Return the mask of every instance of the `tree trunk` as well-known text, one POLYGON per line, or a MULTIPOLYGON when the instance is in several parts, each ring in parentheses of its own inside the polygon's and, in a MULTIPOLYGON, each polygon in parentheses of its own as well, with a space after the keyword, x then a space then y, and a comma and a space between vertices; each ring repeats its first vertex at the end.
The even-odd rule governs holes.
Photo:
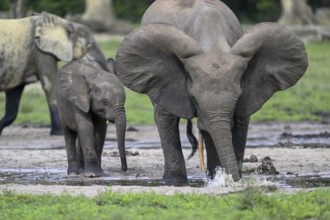
POLYGON ((307 0, 281 0, 282 10, 282 14, 279 20, 279 23, 287 25, 305 25, 316 24, 320 23, 318 21, 313 14, 311 7, 307 4, 307 0))
POLYGON ((113 5, 113 0, 85 0, 85 11, 84 13, 78 22, 80 22, 86 25, 94 31, 97 32, 107 32, 119 34, 126 34, 133 30, 133 26, 126 22, 116 19, 114 12, 113 5))
POLYGON ((114 12, 113 8, 113 4, 112 0, 85 0, 85 11, 81 18, 82 21, 90 27, 94 29, 96 31, 103 31, 107 30, 114 24, 115 20, 114 12))
POLYGON ((9 0, 10 16, 10 18, 14 19, 18 18, 22 18, 25 17, 26 13, 25 7, 23 3, 23 0, 9 0))
POLYGON ((326 8, 322 8, 316 9, 315 17, 316 15, 316 17, 322 25, 325 25, 330 26, 330 7, 326 8))

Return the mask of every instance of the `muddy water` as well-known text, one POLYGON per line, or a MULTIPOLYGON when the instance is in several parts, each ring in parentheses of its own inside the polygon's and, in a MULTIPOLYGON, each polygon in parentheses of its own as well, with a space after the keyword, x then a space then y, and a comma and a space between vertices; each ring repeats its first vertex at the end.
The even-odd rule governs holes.
MULTIPOLYGON (((249 130, 247 142, 247 147, 290 147, 294 145, 299 145, 303 147, 311 147, 315 148, 319 147, 326 148, 330 148, 330 124, 322 124, 305 122, 303 123, 253 123, 249 126, 249 130)), ((12 126, 5 129, 0 137, 0 149, 59 149, 64 148, 64 139, 60 136, 49 136, 49 128, 29 126, 20 127, 18 126, 12 126)), ((154 148, 160 148, 160 142, 156 126, 132 126, 134 127, 129 127, 126 136, 126 149, 135 148, 147 149, 154 148)), ((115 127, 110 125, 108 128, 107 136, 104 148, 117 148, 115 127)), ((180 125, 180 133, 182 145, 183 148, 191 148, 185 133, 186 131, 184 123, 180 125)), ((195 134, 199 133, 195 124, 195 134)))
MULTIPOLYGON (((115 185, 126 186, 141 186, 150 187, 165 186, 166 184, 160 179, 153 179, 132 177, 119 178, 107 176, 96 178, 85 178, 82 176, 66 176, 66 170, 54 169, 0 169, 0 185, 5 184, 40 185, 57 185, 80 186, 87 186, 98 185, 111 186, 115 185)), ((257 185, 270 185, 275 186, 278 188, 307 188, 326 187, 330 187, 330 173, 323 172, 317 175, 313 174, 293 175, 275 175, 271 176, 261 175, 245 175, 241 184, 251 183, 251 179, 258 183, 257 185)), ((226 174, 220 174, 219 178, 211 180, 206 178, 205 176, 188 176, 188 184, 180 185, 175 186, 206 187, 211 186, 226 187, 230 186, 226 179, 226 174)))
MULTIPOLYGON (((97 178, 86 178, 82 176, 67 176, 66 171, 64 170, 42 170, 20 169, 0 169, 0 184, 11 184, 11 183, 27 185, 30 184, 35 185, 39 184, 46 185, 60 185, 83 186, 100 185, 109 186, 113 185, 130 186, 146 186, 150 187, 163 186, 166 184, 160 179, 156 179, 138 178, 132 176, 123 178, 118 178, 110 176, 105 176, 97 178)), ((204 183, 203 178, 199 177, 190 177, 188 184, 184 185, 177 185, 180 186, 203 187, 204 183)))
MULTIPOLYGON (((131 175, 118 177, 106 175, 100 178, 85 178, 81 176, 66 176, 66 166, 57 164, 55 167, 63 167, 63 169, 43 169, 43 167, 29 169, 0 167, 0 185, 10 184, 33 185, 52 185, 81 186, 102 185, 107 186, 111 185, 116 186, 135 186, 156 187, 165 185, 161 179, 142 177, 131 175)), ((247 144, 247 148, 254 149, 269 147, 274 149, 279 148, 297 148, 301 149, 308 148, 330 148, 330 125, 322 124, 299 123, 297 124, 255 124, 250 126, 247 144)), ((0 159, 7 157, 2 150, 35 150, 64 149, 64 142, 63 137, 49 137, 49 129, 30 128, 24 129, 17 127, 13 127, 4 131, 3 136, 0 136, 0 159)), ((251 173, 245 173, 243 182, 248 183, 253 179, 257 181, 259 185, 265 185, 272 184, 279 188, 303 188, 330 187, 330 170, 326 168, 327 172, 307 173, 293 172, 296 174, 283 174, 283 172, 279 175, 258 175, 251 173)), ((144 127, 137 127, 128 131, 126 145, 127 149, 160 149, 160 144, 157 129, 153 126, 146 126, 144 127)), ((189 180, 187 186, 194 188, 198 188, 207 187, 211 185, 221 185, 223 180, 209 181, 202 175, 188 176, 189 180)), ((107 140, 105 144, 105 149, 116 149, 115 129, 110 126, 107 136, 107 140)), ((185 127, 181 128, 181 135, 183 148, 187 149, 191 147, 185 135, 185 127)), ((330 162, 330 154, 328 157, 330 162)))
MULTIPOLYGON (((297 146, 319 148, 317 147, 326 148, 330 148, 330 124, 297 123, 283 123, 279 124, 269 123, 264 123, 262 124, 254 124, 250 125, 247 141, 247 147, 287 147, 297 146)), ((156 138, 145 139, 141 140, 135 137, 134 133, 138 134, 140 131, 134 131, 128 132, 129 137, 127 140, 127 147, 129 148, 133 147, 148 148, 160 147, 160 143, 157 135, 157 130, 149 130, 147 127, 146 133, 156 138)), ((190 144, 184 132, 185 132, 184 126, 181 127, 181 136, 182 146, 185 148, 191 148, 190 144)), ((115 147, 116 143, 110 138, 106 143, 105 147, 115 147)), ((198 132, 196 129, 195 134, 198 132)))

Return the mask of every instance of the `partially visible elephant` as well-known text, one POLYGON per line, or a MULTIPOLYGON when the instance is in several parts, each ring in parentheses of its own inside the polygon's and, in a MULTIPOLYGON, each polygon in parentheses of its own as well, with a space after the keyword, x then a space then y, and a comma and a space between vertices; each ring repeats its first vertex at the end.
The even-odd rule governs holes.
POLYGON ((125 103, 125 92, 123 86, 115 74, 115 68, 113 59, 109 59, 107 63, 107 72, 96 62, 92 61, 85 57, 82 59, 72 61, 60 68, 58 73, 56 87, 59 112, 63 127, 67 152, 68 166, 68 175, 76 175, 84 172, 84 176, 93 177, 102 176, 103 171, 101 167, 101 157, 107 129, 107 120, 116 124, 118 146, 121 160, 121 166, 123 171, 127 170, 125 147, 126 117, 124 105, 125 103))
POLYGON ((11 124, 16 118, 22 93, 24 89, 25 85, 40 80, 47 99, 51 118, 51 135, 57 135, 62 133, 57 107, 55 93, 55 85, 58 60, 69 61, 75 58, 80 58, 87 53, 105 67, 106 59, 96 44, 91 33, 87 27, 80 24, 70 22, 52 14, 44 13, 21 19, 16 19, 0 20, 0 91, 5 91, 6 95, 6 105, 5 114, 0 123, 0 135, 5 127, 11 124))
POLYGON ((194 117, 198 118, 198 127, 205 142, 207 154, 207 168, 212 176, 219 165, 237 181, 241 178, 241 172, 249 122, 249 116, 261 108, 264 103, 277 91, 286 89, 294 85, 304 74, 308 65, 307 56, 304 45, 292 32, 275 23, 260 23, 243 35, 239 21, 231 10, 223 2, 216 0, 156 0, 147 10, 142 19, 141 27, 126 36, 117 52, 116 60, 117 74, 123 84, 134 91, 147 94, 153 103, 155 121, 158 128, 165 160, 165 170, 163 178, 166 183, 172 183, 187 182, 186 169, 181 147, 178 126, 180 118, 190 119, 194 117))

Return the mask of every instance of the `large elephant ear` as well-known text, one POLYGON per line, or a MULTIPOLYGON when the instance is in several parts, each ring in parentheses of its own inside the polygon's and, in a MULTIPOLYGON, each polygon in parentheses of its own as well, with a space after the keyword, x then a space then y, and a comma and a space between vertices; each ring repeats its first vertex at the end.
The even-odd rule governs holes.
POLYGON ((53 54, 55 56, 59 59, 64 61, 68 61, 72 60, 73 56, 73 46, 71 36, 73 29, 69 22, 57 16, 44 12, 39 15, 35 22, 35 42, 38 48, 42 51, 53 54))
POLYGON ((237 104, 236 110, 236 114, 240 116, 247 116, 252 114, 261 108, 264 103, 277 91, 286 89, 294 85, 304 74, 308 66, 308 60, 304 44, 296 37, 294 33, 280 25, 275 23, 262 23, 255 26, 242 37, 232 48, 233 53, 250 59, 246 70, 242 78, 241 83, 243 88, 243 92, 237 104))
POLYGON ((147 94, 153 102, 157 103, 169 112, 183 118, 192 118, 195 111, 187 90, 186 79, 187 75, 180 59, 189 57, 199 53, 199 47, 196 41, 192 38, 184 33, 174 26, 167 24, 157 23, 147 25, 135 30, 125 37, 116 55, 116 66, 117 74, 124 85, 134 91, 147 94))
POLYGON ((74 61, 67 64, 60 68, 58 72, 57 88, 57 92, 62 94, 71 102, 76 106, 82 111, 86 113, 90 111, 90 90, 86 82, 85 77, 82 73, 85 71, 79 69, 83 67, 78 61, 74 61))

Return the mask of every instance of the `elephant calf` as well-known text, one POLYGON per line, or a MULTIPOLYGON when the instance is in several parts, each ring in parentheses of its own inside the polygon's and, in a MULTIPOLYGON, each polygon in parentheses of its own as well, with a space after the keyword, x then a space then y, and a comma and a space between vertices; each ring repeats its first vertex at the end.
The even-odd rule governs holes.
POLYGON ((72 61, 62 67, 58 72, 56 88, 58 106, 62 123, 67 152, 68 166, 68 175, 77 175, 81 173, 88 177, 97 177, 102 176, 103 172, 101 165, 101 157, 107 129, 107 120, 116 124, 118 145, 121 161, 121 167, 123 171, 127 171, 127 165, 125 151, 125 142, 126 118, 124 105, 125 101, 125 90, 115 74, 115 68, 113 59, 108 59, 107 64, 108 71, 104 71, 98 63, 85 59, 72 61), (78 138, 78 144, 75 143, 78 138))
POLYGON ((40 80, 42 87, 47 99, 50 114, 51 124, 51 135, 61 135, 62 131, 58 112, 55 91, 55 85, 57 69, 57 63, 61 60, 67 62, 85 56, 96 61, 105 68, 106 59, 93 37, 92 32, 84 25, 68 21, 50 13, 43 12, 43 13, 20 19, 0 19, 0 92, 5 92, 6 97, 5 112, 4 116, 0 119, 0 135, 5 127, 13 123, 17 116, 20 102, 22 94, 26 85, 40 80))

